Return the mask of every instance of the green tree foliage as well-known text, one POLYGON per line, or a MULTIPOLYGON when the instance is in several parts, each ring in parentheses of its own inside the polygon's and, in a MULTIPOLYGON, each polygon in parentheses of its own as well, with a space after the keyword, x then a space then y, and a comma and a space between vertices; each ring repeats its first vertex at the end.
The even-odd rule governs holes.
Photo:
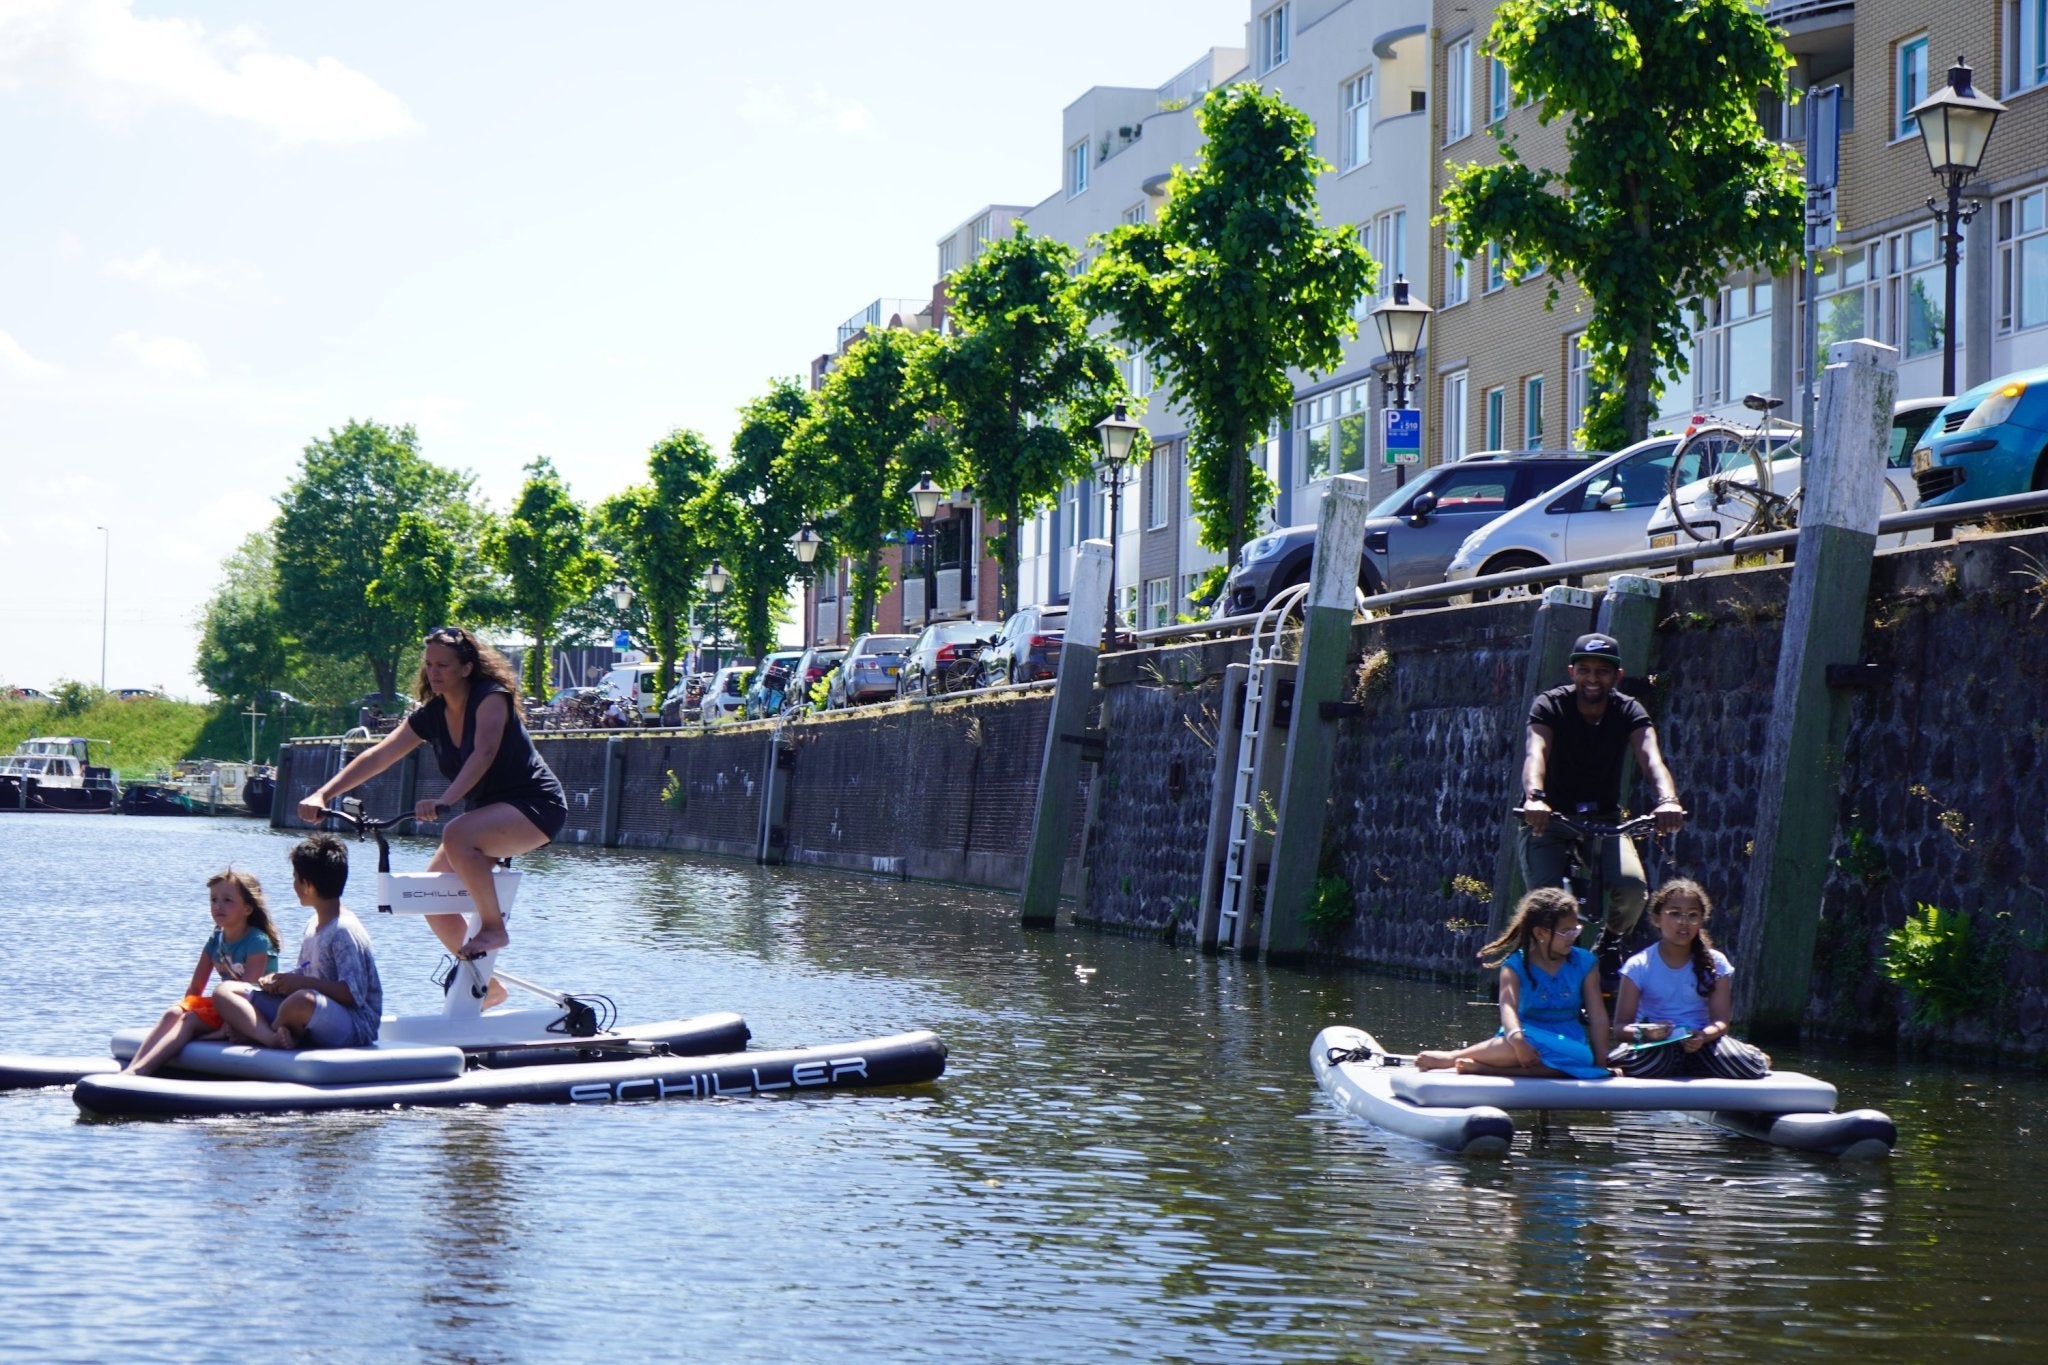
POLYGON ((774 380, 768 392, 740 409, 741 424, 732 442, 731 461, 719 480, 717 543, 732 580, 727 596, 744 650, 758 659, 775 646, 775 620, 788 604, 788 584, 801 568, 788 544, 801 526, 823 513, 820 481, 806 478, 796 462, 791 440, 811 409, 810 394, 793 379, 774 380))
POLYGON ((613 496, 598 509, 604 539, 618 548, 626 578, 637 594, 633 609, 643 614, 662 668, 659 685, 664 693, 674 684, 689 607, 700 591, 698 583, 714 552, 699 523, 707 498, 716 494, 717 463, 709 444, 697 433, 679 428, 649 449, 649 480, 613 496))
POLYGON ((872 328, 848 350, 819 391, 811 413, 798 427, 792 445, 804 476, 820 481, 819 496, 839 509, 825 535, 854 557, 852 631, 857 634, 871 631, 875 604, 886 583, 883 555, 884 536, 914 525, 914 509, 907 492, 925 469, 943 483, 952 477, 952 455, 943 438, 927 424, 930 403, 915 382, 923 353, 938 342, 935 334, 872 328))
POLYGON ((353 421, 306 446, 299 475, 281 497, 276 534, 277 598, 286 628, 308 653, 363 660, 374 673, 378 691, 394 692, 400 655, 415 643, 410 623, 393 609, 370 602, 367 587, 382 573, 382 555, 405 511, 412 510, 443 526, 458 545, 475 545, 480 513, 471 503, 470 476, 434 465, 420 455, 414 428, 353 421))
POLYGON ((195 670, 203 684, 218 697, 232 702, 251 698, 268 689, 282 688, 291 667, 292 648, 278 602, 274 539, 270 528, 249 535, 222 564, 222 584, 200 614, 200 635, 195 670))
POLYGON ((403 622, 410 638, 421 638, 430 629, 455 622, 462 557, 452 537, 434 520, 418 511, 404 511, 382 551, 379 576, 365 590, 372 605, 390 611, 403 622))
POLYGON ((1017 532, 1024 519, 1049 504, 1067 481, 1085 474, 1100 446, 1093 428, 1125 394, 1115 350, 1089 329, 1089 320, 1071 273, 1079 252, 1056 239, 1032 237, 1021 222, 1010 239, 991 243, 980 256, 947 279, 948 306, 957 331, 926 352, 929 381, 979 499, 1003 519, 993 547, 1001 565, 1000 614, 1007 616, 1019 603, 1017 532))
POLYGON ((1157 224, 1126 224, 1106 235, 1100 257, 1082 281, 1082 296, 1095 312, 1114 315, 1113 334, 1148 357, 1190 419, 1190 488, 1202 544, 1234 561, 1252 518, 1271 502, 1275 489, 1249 453, 1270 426, 1289 418, 1294 394, 1288 370, 1326 371, 1341 363, 1343 340, 1356 336, 1355 304, 1374 283, 1376 268, 1351 227, 1317 227, 1316 179, 1330 168, 1310 151, 1313 127, 1305 115, 1252 83, 1239 83, 1210 92, 1197 115, 1206 143, 1196 169, 1176 168, 1157 224))
POLYGON ((1778 273, 1790 268, 1801 243, 1803 200, 1797 154, 1767 136, 1756 113, 1765 98, 1784 98, 1789 59, 1776 32, 1749 0, 1503 0, 1491 31, 1491 51, 1511 70, 1518 91, 1538 101, 1543 121, 1565 117, 1568 165, 1562 172, 1530 167, 1504 142, 1502 164, 1460 168, 1444 195, 1444 218, 1460 251, 1471 256, 1490 241, 1504 252, 1504 274, 1517 282, 1543 263, 1574 276, 1593 302, 1586 340, 1591 372, 1583 440, 1594 449, 1618 449, 1645 436, 1654 413, 1658 370, 1685 371, 1686 301, 1714 297, 1727 271, 1748 266, 1778 273))
POLYGON ((486 542, 488 557, 507 578, 511 603, 521 626, 534 642, 525 659, 525 686, 528 694, 545 697, 557 622, 567 607, 589 597, 607 577, 612 565, 593 545, 585 514, 546 456, 538 456, 526 466, 528 477, 510 514, 493 526, 486 542))

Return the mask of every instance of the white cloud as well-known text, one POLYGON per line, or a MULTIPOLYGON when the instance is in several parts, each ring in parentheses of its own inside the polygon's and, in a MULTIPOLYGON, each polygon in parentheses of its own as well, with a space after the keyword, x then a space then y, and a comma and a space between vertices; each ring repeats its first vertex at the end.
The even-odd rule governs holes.
POLYGON ((59 366, 35 358, 8 333, 0 330, 0 370, 5 370, 25 379, 36 380, 52 378, 62 373, 59 366))
POLYGON ((799 128, 853 134, 865 134, 873 128, 872 112, 858 100, 842 100, 835 97, 822 85, 815 86, 803 97, 792 96, 781 84, 747 88, 743 95, 738 112, 742 121, 758 127, 774 130, 799 128))
POLYGON ((57 88, 107 117, 122 118, 141 108, 174 103, 265 127, 283 144, 364 142, 415 132, 419 126, 403 100, 368 77, 330 57, 307 58, 272 51, 259 31, 239 27, 213 36, 196 20, 142 18, 132 13, 132 0, 0 0, 0 91, 33 85, 57 88))
POLYGON ((203 379, 207 376, 207 365, 199 348, 192 342, 175 337, 144 338, 136 331, 128 331, 115 336, 109 344, 109 352, 134 361, 154 372, 176 377, 203 379))
POLYGON ((197 288, 227 288, 245 282, 251 273, 245 268, 212 266, 168 257, 157 247, 151 246, 135 256, 111 259, 102 268, 102 273, 115 278, 128 280, 169 295, 182 296, 197 288))

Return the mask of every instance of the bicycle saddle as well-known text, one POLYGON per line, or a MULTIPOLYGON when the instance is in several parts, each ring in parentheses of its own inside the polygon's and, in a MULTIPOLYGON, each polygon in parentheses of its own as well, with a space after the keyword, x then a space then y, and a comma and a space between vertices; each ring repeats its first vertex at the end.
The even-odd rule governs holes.
POLYGON ((1753 393, 1746 396, 1743 401, 1746 408, 1761 413, 1766 413, 1783 406, 1785 400, 1762 394, 1753 393))

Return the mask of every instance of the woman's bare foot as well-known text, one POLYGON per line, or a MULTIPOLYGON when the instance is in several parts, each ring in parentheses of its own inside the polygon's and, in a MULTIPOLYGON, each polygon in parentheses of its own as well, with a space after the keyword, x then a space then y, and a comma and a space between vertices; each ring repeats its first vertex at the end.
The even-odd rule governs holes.
POLYGON ((503 983, 494 976, 488 985, 484 999, 482 1009, 488 1010, 504 1003, 508 997, 508 992, 503 983))
POLYGON ((465 958, 474 958, 493 951, 501 951, 509 946, 509 933, 502 928, 494 930, 486 927, 479 929, 477 933, 463 945, 459 955, 465 958))
POLYGON ((1473 1074, 1480 1073, 1483 1069, 1482 1064, 1469 1057, 1456 1058, 1454 1064, 1455 1070, 1461 1074, 1473 1074))
POLYGON ((274 1028, 271 1046, 281 1049, 297 1049, 298 1044, 291 1030, 280 1025, 274 1028))
POLYGON ((1435 1051, 1426 1051, 1415 1054, 1414 1065, 1419 1070, 1451 1069, 1456 1061, 1452 1054, 1435 1051))

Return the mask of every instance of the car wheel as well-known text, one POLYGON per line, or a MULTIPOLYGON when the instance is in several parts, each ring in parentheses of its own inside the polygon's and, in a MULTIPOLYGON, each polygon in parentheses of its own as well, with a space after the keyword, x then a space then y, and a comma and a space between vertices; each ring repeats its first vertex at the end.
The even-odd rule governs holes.
MULTIPOLYGON (((1537 555, 1525 552, 1510 552, 1499 556, 1485 564, 1480 571, 1482 576, 1534 568, 1544 567, 1548 562, 1537 555)), ((1540 592, 1538 585, 1524 584, 1499 588, 1475 591, 1471 596, 1474 602, 1528 597, 1540 592)))

